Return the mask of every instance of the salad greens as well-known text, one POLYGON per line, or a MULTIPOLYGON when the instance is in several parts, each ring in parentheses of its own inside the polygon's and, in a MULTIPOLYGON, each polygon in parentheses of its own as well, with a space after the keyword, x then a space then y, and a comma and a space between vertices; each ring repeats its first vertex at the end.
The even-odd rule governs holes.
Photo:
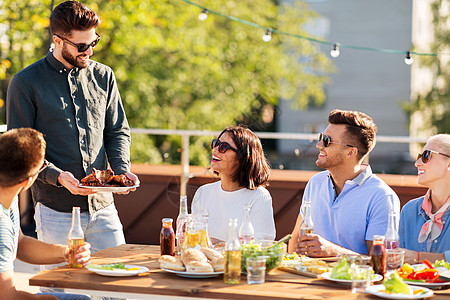
POLYGON ((114 263, 112 264, 104 264, 102 265, 90 264, 85 268, 90 268, 108 270, 121 269, 126 270, 130 270, 122 263, 114 263))
POLYGON ((444 267, 450 270, 450 263, 449 263, 444 260, 440 260, 439 262, 437 259, 433 265, 433 267, 444 267))
POLYGON ((405 294, 409 295, 411 292, 409 286, 405 283, 403 281, 396 272, 393 272, 388 279, 385 279, 383 283, 387 292, 401 294, 405 294))
POLYGON ((336 279, 351 280, 351 264, 349 263, 348 262, 346 257, 343 257, 339 262, 338 264, 333 267, 330 277, 336 279))
POLYGON ((266 247, 257 242, 255 243, 251 242, 251 243, 241 245, 241 271, 245 273, 246 271, 246 261, 247 257, 255 257, 264 256, 266 259, 266 272, 268 272, 276 267, 280 264, 284 257, 286 250, 286 243, 275 244, 269 245, 266 247))

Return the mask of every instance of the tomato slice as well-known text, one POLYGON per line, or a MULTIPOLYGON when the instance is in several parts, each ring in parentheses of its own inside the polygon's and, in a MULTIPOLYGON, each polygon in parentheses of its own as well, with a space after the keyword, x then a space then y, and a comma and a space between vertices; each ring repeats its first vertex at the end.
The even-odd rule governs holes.
POLYGON ((432 264, 429 260, 425 259, 421 262, 424 264, 425 264, 428 268, 433 269, 433 265, 432 264))

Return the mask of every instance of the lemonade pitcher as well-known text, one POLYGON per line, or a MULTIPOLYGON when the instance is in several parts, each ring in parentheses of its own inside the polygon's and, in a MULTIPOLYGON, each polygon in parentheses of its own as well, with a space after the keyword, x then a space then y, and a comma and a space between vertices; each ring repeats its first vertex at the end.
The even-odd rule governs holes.
POLYGON ((188 214, 186 222, 186 232, 184 242, 182 248, 184 250, 190 248, 194 248, 209 247, 211 244, 208 232, 208 217, 202 214, 188 214))

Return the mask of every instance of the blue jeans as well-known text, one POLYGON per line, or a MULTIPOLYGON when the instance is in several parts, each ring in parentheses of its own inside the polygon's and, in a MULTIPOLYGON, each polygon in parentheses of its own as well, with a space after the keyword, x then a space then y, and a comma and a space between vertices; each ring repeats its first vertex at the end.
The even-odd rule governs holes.
MULTIPOLYGON (((112 204, 107 207, 98 211, 91 215, 87 212, 81 213, 81 224, 85 237, 85 241, 91 244, 91 253, 110 247, 114 247, 125 243, 123 228, 114 204, 112 204)), ((71 227, 72 214, 56 211, 38 203, 35 207, 35 217, 37 235, 39 240, 52 244, 59 244, 68 245, 68 234, 71 227)), ((40 265, 40 271, 52 269, 59 266, 65 265, 65 263, 52 265, 40 265)), ((52 291, 59 291, 41 288, 41 291, 47 292, 52 291)))

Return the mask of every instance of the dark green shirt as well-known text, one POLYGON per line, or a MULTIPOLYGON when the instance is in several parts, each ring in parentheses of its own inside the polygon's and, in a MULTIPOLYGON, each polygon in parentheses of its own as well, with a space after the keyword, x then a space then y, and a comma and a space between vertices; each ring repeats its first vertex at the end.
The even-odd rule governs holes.
POLYGON ((41 174, 31 189, 34 203, 40 202, 46 206, 61 212, 71 212, 73 206, 80 206, 82 211, 95 212, 113 203, 112 193, 98 193, 87 196, 73 195, 65 188, 60 186, 56 180, 62 171, 69 171, 79 180, 91 172, 91 168, 102 169, 108 168, 108 161, 112 170, 118 175, 130 170, 130 132, 113 71, 109 67, 91 60, 89 66, 83 69, 75 68, 68 70, 49 52, 46 57, 29 66, 16 74, 9 85, 7 96, 7 128, 30 127, 42 132, 47 143, 46 158, 50 164, 41 174))

